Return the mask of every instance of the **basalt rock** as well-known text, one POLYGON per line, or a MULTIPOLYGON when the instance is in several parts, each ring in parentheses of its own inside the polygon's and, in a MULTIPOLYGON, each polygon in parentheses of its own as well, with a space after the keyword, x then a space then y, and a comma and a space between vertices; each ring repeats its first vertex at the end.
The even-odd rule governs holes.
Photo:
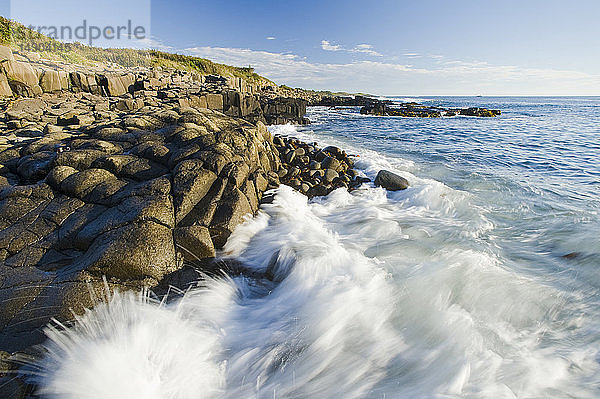
MULTIPOLYGON (((287 98, 280 95, 271 86, 263 90, 240 78, 227 78, 213 75, 205 76, 185 71, 148 67, 125 68, 112 64, 101 64, 94 66, 77 66, 46 60, 32 54, 16 58, 10 48, 3 46, 0 55, 0 98, 21 97, 38 97, 45 93, 61 94, 76 93, 87 99, 91 96, 109 97, 110 101, 99 101, 93 107, 93 115, 81 115, 85 119, 81 120, 69 110, 54 104, 52 116, 59 120, 53 123, 61 126, 76 125, 84 126, 94 122, 88 118, 105 119, 114 119, 113 112, 133 112, 146 106, 175 105, 181 108, 201 108, 222 112, 229 116, 242 118, 253 123, 278 124, 292 123, 297 124, 310 123, 305 117, 307 101, 299 98, 287 98)), ((10 124, 20 127, 18 121, 14 120, 10 124)))
POLYGON ((386 101, 376 101, 361 108, 360 113, 365 115, 388 116, 413 117, 426 118, 433 118, 446 117, 460 115, 483 117, 494 117, 501 114, 501 110, 491 110, 484 108, 470 108, 460 109, 429 106, 412 102, 396 104, 386 101))
POLYGON ((306 195, 310 198, 329 194, 333 190, 340 188, 351 190, 358 188, 362 183, 370 181, 367 177, 360 177, 359 172, 355 170, 353 156, 349 156, 346 152, 335 146, 330 146, 320 149, 316 143, 308 144, 293 137, 275 136, 273 142, 280 156, 281 164, 276 176, 282 184, 288 185, 306 195))
POLYGON ((394 191, 403 190, 409 187, 408 181, 404 178, 398 175, 386 170, 380 170, 377 175, 374 182, 375 186, 380 186, 390 191, 394 191))
POLYGON ((501 110, 492 110, 484 108, 478 108, 474 107, 472 108, 462 109, 457 112, 461 115, 471 116, 484 117, 493 117, 497 116, 501 114, 501 110))
MULTIPOLYGON (((263 192, 276 182, 268 177, 281 166, 270 134, 263 123, 254 124, 202 107, 182 107, 176 102, 146 104, 135 110, 118 109, 110 96, 108 107, 105 97, 84 93, 46 94, 32 99, 17 99, 2 105, 0 144, 0 350, 12 352, 40 342, 44 338, 41 330, 53 317, 64 322, 93 304, 88 289, 102 294, 106 277, 109 289, 137 289, 156 286, 187 264, 202 265, 211 260, 238 224, 256 212, 263 192)), ((126 75, 115 75, 123 88, 132 81, 126 75)), ((101 81, 99 86, 107 88, 107 83, 101 81)))

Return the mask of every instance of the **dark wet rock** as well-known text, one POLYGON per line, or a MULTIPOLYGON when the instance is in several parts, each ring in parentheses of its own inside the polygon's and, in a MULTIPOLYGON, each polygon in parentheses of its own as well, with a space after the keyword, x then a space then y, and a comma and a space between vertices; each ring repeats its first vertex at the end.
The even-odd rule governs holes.
POLYGON ((321 184, 317 184, 310 189, 308 193, 310 197, 323 196, 328 194, 331 190, 327 187, 321 184))
POLYGON ((326 169, 325 171, 324 178, 326 182, 330 183, 335 179, 339 177, 339 175, 335 170, 331 169, 326 169))
POLYGON ((461 115, 471 116, 484 117, 493 117, 497 116, 501 114, 501 110, 489 110, 491 109, 473 107, 473 108, 462 109, 457 112, 461 115))
POLYGON ((356 188, 361 184, 355 184, 353 178, 359 174, 353 169, 354 161, 346 152, 335 146, 330 146, 321 150, 315 143, 311 144, 302 142, 292 137, 276 136, 273 140, 275 147, 280 155, 282 166, 277 173, 282 183, 288 185, 310 197, 326 195, 338 188, 346 188, 351 190, 356 188))
POLYGON ((563 255, 562 258, 568 260, 573 260, 581 257, 582 254, 578 252, 570 252, 570 253, 563 255))
POLYGON ((375 186, 379 187, 380 186, 390 191, 394 191, 403 190, 409 187, 408 181, 404 178, 391 172, 385 170, 381 170, 377 175, 374 182, 375 186))
POLYGON ((337 158, 343 155, 343 151, 339 148, 335 146, 328 146, 324 148, 323 148, 322 152, 331 156, 337 158))
POLYGON ((501 114, 501 110, 491 110, 484 108, 474 108, 458 109, 429 106, 413 102, 394 104, 387 101, 379 101, 363 106, 360 111, 361 114, 383 116, 417 117, 422 118, 437 118, 445 116, 451 116, 462 115, 482 117, 494 117, 501 114))

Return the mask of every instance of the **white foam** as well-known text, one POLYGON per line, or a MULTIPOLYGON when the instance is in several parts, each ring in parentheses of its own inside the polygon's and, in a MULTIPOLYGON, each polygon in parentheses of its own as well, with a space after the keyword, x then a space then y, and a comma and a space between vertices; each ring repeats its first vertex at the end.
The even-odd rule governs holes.
POLYGON ((175 398, 220 397, 230 398, 349 397, 533 397, 590 396, 572 363, 590 376, 597 374, 596 351, 570 351, 540 344, 557 328, 551 312, 565 303, 557 290, 516 274, 495 250, 480 243, 476 235, 466 235, 459 232, 476 228, 467 220, 477 216, 460 209, 468 206, 469 197, 423 179, 414 190, 392 195, 379 188, 366 187, 351 194, 341 189, 311 202, 285 185, 276 190, 273 203, 264 205, 260 215, 247 221, 234 232, 224 250, 254 271, 271 279, 253 279, 241 276, 231 279, 209 280, 206 287, 191 290, 178 302, 167 305, 154 303, 143 296, 117 295, 81 318, 75 327, 65 331, 50 330, 49 356, 40 365, 40 381, 48 398, 175 398))
MULTIPOLYGON (((384 168, 408 178, 411 188, 393 193, 366 183, 352 194, 340 189, 311 201, 283 185, 275 193, 274 203, 263 205, 260 214, 237 228, 226 244, 222 255, 236 258, 261 278, 239 277, 206 281, 206 287, 191 290, 179 301, 169 305, 154 303, 143 296, 119 295, 80 318, 76 327, 65 331, 50 330, 49 355, 40 365, 39 380, 48 398, 114 398, 129 397, 162 398, 223 397, 227 398, 386 397, 596 397, 595 385, 600 375, 594 341, 572 342, 572 330, 587 326, 591 331, 599 327, 570 297, 586 293, 569 293, 553 286, 553 279, 536 279, 525 273, 494 242, 494 219, 472 194, 420 176, 418 165, 411 161, 351 146, 332 136, 319 135, 309 128, 286 125, 270 127, 272 133, 294 136, 305 141, 338 146, 358 155, 356 164, 362 174, 373 179, 378 171, 384 168)), ((586 244, 565 241, 570 249, 586 244)))

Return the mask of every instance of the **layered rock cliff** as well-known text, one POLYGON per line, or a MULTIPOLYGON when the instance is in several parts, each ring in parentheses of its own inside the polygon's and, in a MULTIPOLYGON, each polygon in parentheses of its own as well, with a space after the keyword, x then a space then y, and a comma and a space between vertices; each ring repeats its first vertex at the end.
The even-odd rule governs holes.
MULTIPOLYGON (((247 83, 242 79, 200 74, 184 70, 142 66, 131 68, 125 68, 115 64, 98 63, 93 66, 75 65, 62 62, 40 59, 37 53, 15 53, 8 47, 0 45, 0 98, 37 97, 43 94, 88 93, 93 95, 111 98, 109 106, 105 111, 119 110, 124 111, 134 111, 146 105, 156 106, 166 103, 217 110, 231 116, 244 118, 252 122, 261 122, 270 124, 291 122, 301 124, 309 123, 305 116, 307 101, 299 98, 285 98, 280 96, 276 87, 272 86, 258 87, 247 83)), ((109 113, 100 117, 111 117, 109 113)))

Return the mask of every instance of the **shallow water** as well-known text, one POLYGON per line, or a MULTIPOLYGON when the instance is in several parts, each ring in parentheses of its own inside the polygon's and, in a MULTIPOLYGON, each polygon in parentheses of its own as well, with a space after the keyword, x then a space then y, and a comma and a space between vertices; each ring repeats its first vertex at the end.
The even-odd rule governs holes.
POLYGON ((407 177, 412 187, 394 194, 368 184, 350 194, 342 190, 312 201, 284 186, 277 190, 273 204, 264 205, 260 214, 236 230, 223 251, 273 280, 241 277, 208 281, 205 287, 194 289, 176 303, 158 304, 141 296, 117 295, 82 318, 76 328, 50 330, 49 354, 38 378, 48 398, 83 398, 304 398, 557 397, 590 398, 600 396, 600 237, 600 149, 599 98, 428 98, 420 100, 446 106, 479 105, 503 110, 502 117, 490 119, 465 117, 426 119, 361 116, 356 109, 312 108, 307 116, 316 123, 307 127, 275 126, 272 132, 338 146, 360 156, 357 167, 371 179, 383 167, 407 177))

